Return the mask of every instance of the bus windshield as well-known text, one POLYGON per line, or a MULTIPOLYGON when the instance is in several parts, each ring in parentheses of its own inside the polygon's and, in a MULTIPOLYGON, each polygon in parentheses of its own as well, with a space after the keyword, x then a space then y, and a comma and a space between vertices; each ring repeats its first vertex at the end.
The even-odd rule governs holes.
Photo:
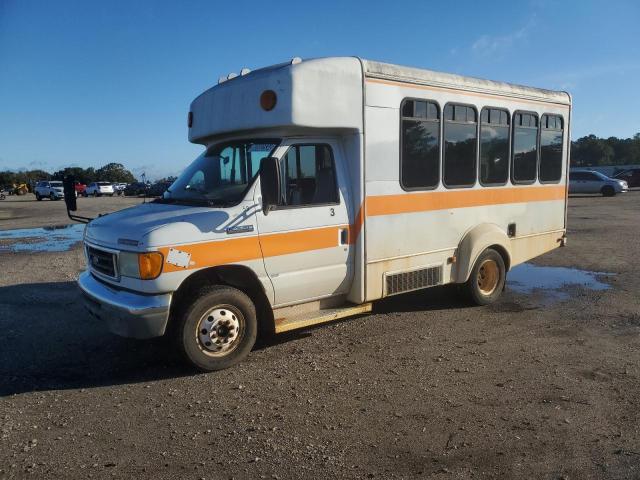
POLYGON ((258 173, 262 158, 270 156, 279 143, 277 139, 256 139, 254 140, 241 140, 217 144, 198 157, 177 179, 167 190, 158 201, 162 203, 181 203, 208 206, 230 206, 239 203, 243 198, 258 173))

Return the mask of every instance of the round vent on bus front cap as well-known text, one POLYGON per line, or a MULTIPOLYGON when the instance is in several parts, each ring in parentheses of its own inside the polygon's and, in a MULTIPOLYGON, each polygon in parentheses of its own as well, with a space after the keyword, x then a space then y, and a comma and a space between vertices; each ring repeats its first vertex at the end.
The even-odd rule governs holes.
POLYGON ((263 110, 268 111, 272 110, 276 105, 277 101, 277 97, 276 93, 272 90, 266 90, 261 93, 260 99, 260 104, 263 110))

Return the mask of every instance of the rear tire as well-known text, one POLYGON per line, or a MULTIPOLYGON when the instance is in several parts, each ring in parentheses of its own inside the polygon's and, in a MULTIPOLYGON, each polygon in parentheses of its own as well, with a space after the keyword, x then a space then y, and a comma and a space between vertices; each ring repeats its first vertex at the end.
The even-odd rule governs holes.
POLYGON ((616 193, 614 188, 611 186, 607 185, 603 187, 601 191, 602 195, 606 197, 611 197, 615 196, 616 193))
POLYGON ((175 328, 175 339, 179 350, 186 361, 199 370, 206 372, 216 371, 231 367, 246 358, 255 343, 257 332, 257 323, 255 306, 249 297, 240 290, 226 286, 214 286, 201 289, 196 295, 194 300, 177 314, 175 328))
POLYGON ((54 193, 50 193, 49 198, 51 201, 55 201, 55 197, 54 193))
POLYGON ((479 256, 464 287, 467 295, 472 302, 477 305, 488 305, 496 301, 502 292, 504 288, 506 276, 506 270, 503 258, 496 250, 490 249, 486 249, 479 256))

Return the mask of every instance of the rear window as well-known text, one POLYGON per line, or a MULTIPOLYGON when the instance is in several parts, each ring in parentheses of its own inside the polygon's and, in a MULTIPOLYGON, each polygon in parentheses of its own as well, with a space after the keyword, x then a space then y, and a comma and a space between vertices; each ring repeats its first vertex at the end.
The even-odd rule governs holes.
POLYGON ((98 182, 98 185, 103 186, 110 186, 111 184, 107 182, 98 182))
POLYGON ((52 181, 51 183, 50 181, 50 186, 57 187, 61 187, 63 185, 62 182, 58 181, 52 181))

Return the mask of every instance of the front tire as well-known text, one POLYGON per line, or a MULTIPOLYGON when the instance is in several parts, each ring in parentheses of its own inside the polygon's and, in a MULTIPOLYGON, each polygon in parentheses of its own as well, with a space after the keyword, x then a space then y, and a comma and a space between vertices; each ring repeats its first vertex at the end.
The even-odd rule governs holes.
POLYGON ((615 196, 616 193, 614 188, 612 186, 608 185, 607 185, 603 187, 601 191, 602 195, 606 197, 611 197, 615 196))
POLYGON ((35 197, 36 195, 36 200, 39 201, 43 200, 42 199, 41 195, 40 194, 36 192, 35 197))
POLYGON ((247 357, 255 342, 257 334, 257 323, 255 306, 249 297, 240 290, 226 286, 214 286, 204 288, 197 293, 195 300, 178 313, 176 320, 176 335, 177 347, 187 362, 199 370, 206 372, 221 370, 233 366, 247 357))
POLYGON ((490 249, 486 249, 481 253, 476 262, 466 283, 464 284, 467 295, 471 301, 477 305, 488 305, 495 302, 503 291, 506 277, 506 270, 503 258, 496 250, 490 249))
POLYGON ((54 193, 50 193, 49 197, 51 201, 55 201, 55 197, 54 193))

